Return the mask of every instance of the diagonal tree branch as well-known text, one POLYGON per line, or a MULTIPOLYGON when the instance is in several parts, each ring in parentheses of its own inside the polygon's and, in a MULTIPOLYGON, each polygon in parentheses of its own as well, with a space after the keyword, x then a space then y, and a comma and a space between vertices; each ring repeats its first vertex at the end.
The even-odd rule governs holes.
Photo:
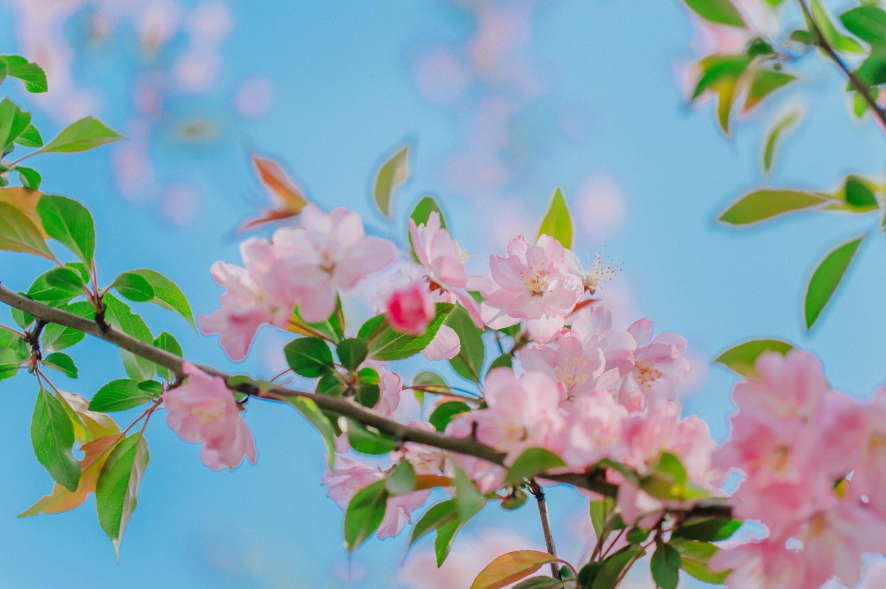
MULTIPOLYGON (((346 398, 321 395, 309 392, 281 387, 263 390, 251 383, 236 383, 228 386, 233 390, 264 399, 284 402, 293 397, 309 398, 321 409, 375 428, 402 441, 409 441, 483 459, 498 465, 504 465, 504 454, 471 438, 456 438, 402 424, 378 414, 346 398)), ((0 284, 0 302, 34 316, 38 321, 66 326, 101 339, 170 370, 180 378, 184 378, 182 358, 134 338, 111 327, 101 326, 94 321, 32 300, 16 293, 0 284)), ((570 485, 606 496, 614 497, 619 487, 603 480, 600 470, 586 474, 547 474, 540 478, 570 485)), ((731 506, 720 501, 700 502, 685 515, 730 518, 731 506)), ((201 369, 210 374, 229 380, 231 376, 213 367, 201 365, 201 369)))
POLYGON ((810 26, 811 31, 815 37, 814 41, 826 54, 844 73, 855 90, 861 95, 881 124, 886 131, 886 110, 877 103, 876 97, 872 95, 870 87, 853 72, 825 38, 818 24, 814 19, 807 5, 805 0, 797 0, 810 26))

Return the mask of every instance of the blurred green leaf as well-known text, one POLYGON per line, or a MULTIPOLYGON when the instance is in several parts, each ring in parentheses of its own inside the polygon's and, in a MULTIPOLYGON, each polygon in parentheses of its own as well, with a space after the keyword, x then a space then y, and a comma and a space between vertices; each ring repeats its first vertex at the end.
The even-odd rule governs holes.
POLYGON ((746 25, 739 12, 729 0, 684 0, 687 6, 699 16, 712 23, 741 28, 745 28, 746 25))
POLYGON ((386 481, 380 480, 357 492, 346 509, 344 521, 344 534, 347 550, 352 553, 377 530, 384 518, 388 493, 385 487, 386 481))
POLYGON ((886 12, 874 5, 867 5, 853 8, 842 13, 839 18, 848 31, 871 45, 879 45, 886 44, 886 12))
POLYGON ((776 189, 763 188, 752 192, 741 197, 722 213, 718 220, 733 225, 745 225, 767 220, 788 213, 815 207, 827 203, 825 199, 815 194, 798 190, 776 189))
POLYGON ((840 245, 825 256, 812 275, 806 291, 804 308, 807 329, 811 328, 816 321, 836 290, 865 236, 860 236, 840 245))
POLYGON ((781 340, 767 339, 745 341, 725 351, 714 361, 723 365, 737 373, 745 377, 757 375, 754 368, 757 359, 766 351, 773 351, 784 354, 795 348, 790 344, 781 340))
POLYGON ((796 108, 782 115, 770 129, 768 132, 763 153, 763 166, 764 170, 767 174, 771 171, 776 149, 780 143, 785 134, 793 128, 802 115, 802 109, 796 108))
POLYGON ((544 234, 557 239, 565 249, 569 249, 572 247, 573 237, 573 222, 567 204, 560 188, 557 188, 551 200, 546 214, 538 230, 536 239, 544 234))
POLYGON ((402 147, 389 159, 382 165, 377 174, 374 185, 374 199, 379 209, 385 217, 392 217, 392 202, 395 191, 409 176, 409 161, 408 161, 410 145, 406 144, 402 147))

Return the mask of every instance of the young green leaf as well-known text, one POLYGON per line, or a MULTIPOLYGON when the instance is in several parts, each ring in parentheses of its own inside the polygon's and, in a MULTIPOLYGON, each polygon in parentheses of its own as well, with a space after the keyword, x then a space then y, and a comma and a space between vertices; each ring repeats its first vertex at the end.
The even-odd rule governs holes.
POLYGON ((368 408, 374 408, 379 402, 381 393, 379 384, 362 382, 357 385, 355 400, 361 405, 368 408))
POLYGON ((76 201, 65 197, 54 195, 44 195, 37 205, 37 212, 40 218, 44 229, 49 236, 63 244, 85 263, 87 267, 91 267, 95 246, 95 232, 93 219, 89 212, 83 205, 76 201))
POLYGON ((771 171, 774 159, 776 149, 784 135, 794 128, 796 123, 802 116, 802 110, 797 108, 788 112, 778 119, 768 132, 763 151, 763 166, 764 170, 767 174, 771 171))
POLYGON ((423 536, 431 531, 438 529, 442 526, 458 521, 460 518, 457 505, 455 499, 451 499, 437 504, 429 508, 418 521, 413 528, 409 543, 410 546, 423 536))
POLYGON ((390 495, 399 495, 409 493, 415 490, 416 478, 415 470, 408 460, 403 459, 395 467, 388 476, 385 483, 385 487, 390 495))
POLYGON ((18 173, 21 184, 24 188, 35 189, 39 189, 42 179, 41 174, 32 168, 21 166, 16 166, 14 170, 18 173))
POLYGON ((27 91, 33 93, 39 93, 46 92, 48 88, 47 81, 45 73, 40 66, 20 56, 14 55, 5 55, 0 57, 0 62, 4 63, 7 76, 16 78, 22 81, 27 91))
POLYGON ((797 79, 796 75, 781 71, 759 68, 753 74, 745 103, 742 109, 743 112, 748 112, 761 103, 767 96, 789 84, 797 79))
POLYGON ((54 268, 39 276, 32 284, 27 293, 28 297, 34 300, 54 305, 68 302, 74 298, 85 294, 84 287, 85 282, 80 273, 69 267, 62 266, 54 268))
POLYGON ((470 411, 470 407, 466 403, 459 401, 447 401, 437 406, 431 414, 428 421, 439 431, 444 431, 449 422, 458 414, 470 411))
POLYGON ((462 377, 474 382, 479 382, 485 357, 485 348, 482 337, 484 332, 476 325, 462 306, 458 305, 449 315, 444 323, 454 330, 460 339, 460 349, 459 354, 450 360, 450 366, 462 377))
POLYGON ((681 556, 681 568, 690 575, 704 582, 712 584, 722 584, 728 576, 731 571, 713 572, 709 570, 708 565, 709 561, 719 550, 718 546, 705 542, 680 542, 675 545, 681 556))
POLYGON ((742 521, 720 518, 693 518, 683 525, 675 529, 673 533, 673 537, 708 542, 715 542, 729 539, 742 525, 742 521))
POLYGON ((2 347, 0 350, 0 380, 2 380, 13 377, 18 373, 19 367, 22 363, 24 359, 20 357, 16 351, 8 347, 2 347))
POLYGON ((508 470, 507 481, 515 484, 520 482, 525 478, 529 478, 549 471, 557 468, 561 468, 565 466, 564 461, 558 456, 549 450, 542 448, 529 448, 520 455, 514 462, 508 470))
MULTIPOLYGON (((138 315, 132 312, 130 307, 109 293, 106 293, 103 298, 106 315, 106 319, 111 326, 145 343, 153 344, 154 338, 144 320, 138 315)), ((139 381, 149 380, 154 377, 156 369, 154 363, 121 348, 121 353, 125 370, 132 379, 139 381)))
POLYGON ((886 12, 874 5, 867 5, 853 8, 844 12, 840 16, 841 21, 848 31, 871 45, 886 45, 886 12))
POLYGON ((185 296, 179 287, 171 280, 156 271, 148 269, 139 269, 122 273, 115 280, 113 285, 123 296, 137 302, 150 302, 177 313, 187 320, 196 332, 196 323, 190 306, 185 296))
POLYGON ((679 579, 679 571, 682 563, 680 553, 673 547, 665 543, 657 542, 656 549, 651 558, 650 566, 653 579, 659 589, 676 589, 679 579))
POLYGON ((61 400, 49 391, 41 387, 36 400, 31 426, 31 438, 34 451, 39 463, 44 466, 56 482, 71 491, 77 490, 80 474, 80 466, 72 451, 74 442, 74 429, 70 418, 64 408, 61 400))
POLYGON ((323 439, 327 449, 327 464, 330 470, 334 468, 336 454, 335 443, 335 433, 332 425, 328 417, 319 409, 314 401, 308 398, 302 397, 289 397, 287 400, 307 421, 317 429, 323 439))
POLYGON ((43 146, 43 139, 38 129, 31 123, 16 139, 16 143, 24 147, 35 148, 43 146))
POLYGON ((557 239, 565 249, 569 249, 572 247, 573 237, 573 222, 567 204, 560 188, 557 188, 552 198, 547 211, 537 233, 537 238, 544 234, 557 239))
POLYGON ((466 522, 480 511, 486 502, 485 497, 479 491, 474 483, 465 473, 462 469, 455 467, 454 485, 456 493, 455 498, 460 518, 464 522, 466 522))
POLYGON ((392 217, 392 202, 395 191, 409 176, 409 151, 410 145, 406 144, 381 166, 375 180, 373 192, 376 205, 385 217, 392 217))
POLYGON ((346 509, 344 521, 344 536, 348 551, 352 553, 377 530, 384 518, 388 493, 385 487, 386 481, 380 480, 357 492, 346 509))
POLYGON ((853 38, 845 35, 838 31, 824 7, 818 0, 811 0, 810 7, 812 17, 825 40, 828 44, 838 52, 859 53, 865 53, 864 48, 853 38))
POLYGON ((343 340, 336 345, 336 352, 342 365, 349 370, 355 370, 365 360, 368 354, 368 347, 364 340, 357 338, 349 338, 343 340))
POLYGON ((755 364, 760 355, 767 351, 773 351, 784 354, 795 348, 790 344, 781 340, 767 339, 751 340, 737 345, 723 352, 714 361, 745 377, 756 375, 755 364))
MULTIPOLYGON (((183 351, 179 343, 174 336, 164 331, 154 341, 154 346, 179 357, 183 357, 183 351)), ((158 375, 169 383, 175 380, 175 374, 170 370, 157 364, 156 369, 158 375)))
POLYGON ((383 315, 375 316, 362 325, 358 333, 358 337, 368 342, 369 357, 381 361, 388 361, 404 359, 412 356, 418 353, 430 344, 447 317, 453 309, 454 305, 450 303, 437 303, 435 315, 424 334, 417 336, 398 332, 392 329, 386 322, 383 315))
POLYGON ((745 24, 740 14, 733 4, 728 0, 684 0, 688 7, 696 13, 697 15, 710 22, 740 28, 745 28, 745 24))
POLYGON ((110 382, 100 388, 93 397, 89 405, 89 410, 106 413, 126 410, 142 405, 155 399, 156 395, 149 390, 142 388, 139 381, 130 379, 119 379, 110 382))
POLYGON ((22 111, 18 105, 6 98, 0 101, 0 153, 5 153, 6 148, 14 143, 14 142, 25 130, 30 125, 31 117, 31 113, 26 111, 22 111))
POLYGON ((65 354, 56 352, 45 355, 42 360, 42 363, 47 367, 62 373, 71 378, 78 378, 78 370, 72 358, 65 354))
POLYGON ((760 189, 743 196, 722 213, 718 220, 731 225, 747 225, 770 219, 788 213, 816 207, 826 203, 825 199, 813 193, 796 190, 760 189))
POLYGON ((69 153, 86 151, 103 145, 119 141, 126 138, 93 117, 86 117, 73 123, 64 129, 51 141, 36 153, 69 153))
POLYGON ((147 442, 141 433, 136 433, 121 441, 113 450, 101 470, 96 487, 96 503, 100 525, 113 542, 118 562, 121 542, 127 525, 137 505, 139 487, 150 458, 147 442))
POLYGON ((294 340, 284 347, 284 353, 289 366, 296 374, 309 378, 316 378, 335 370, 332 355, 327 342, 318 337, 302 337, 294 340))
POLYGON ((397 447, 397 439, 353 420, 348 420, 346 431, 350 445, 355 452, 371 455, 378 455, 387 454, 392 451, 397 447))
POLYGON ((807 329, 811 328, 816 321, 836 290, 865 236, 860 236, 840 245, 825 256, 811 276, 806 292, 804 308, 807 329))

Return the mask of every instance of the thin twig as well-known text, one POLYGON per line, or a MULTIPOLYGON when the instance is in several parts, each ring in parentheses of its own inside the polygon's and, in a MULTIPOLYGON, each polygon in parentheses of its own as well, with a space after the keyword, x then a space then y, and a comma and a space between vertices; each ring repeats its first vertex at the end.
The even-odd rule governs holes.
MULTIPOLYGON (((287 402, 291 399, 300 397, 312 400, 320 409, 351 419, 396 438, 402 442, 408 441, 478 458, 503 466, 506 455, 477 441, 474 437, 458 438, 409 426, 387 418, 346 398, 328 396, 282 387, 263 389, 248 382, 227 385, 232 390, 263 399, 287 402)), ((0 284, 0 302, 28 313, 40 320, 65 326, 104 340, 145 359, 168 369, 181 379, 185 378, 182 358, 123 333, 110 326, 105 329, 94 321, 29 299, 12 291, 0 284)), ((592 491, 604 496, 615 497, 618 487, 604 480, 599 469, 586 473, 543 474, 545 479, 592 491)), ((699 516, 731 518, 731 507, 726 502, 712 501, 699 503, 686 513, 686 517, 699 516)), ((213 367, 199 366, 206 373, 229 380, 231 376, 213 367)))
MULTIPOLYGON (((536 499, 543 531, 547 552, 555 557, 557 556, 551 524, 544 492, 542 488, 536 481, 531 479, 529 482, 529 487, 530 491, 536 499)), ((550 566, 552 572, 552 576, 557 579, 561 579, 558 563, 552 562, 550 566)))
POLYGON ((804 0, 798 0, 801 9, 809 22, 817 44, 844 73, 853 87, 863 98, 880 122, 884 130, 886 130, 886 112, 877 102, 876 98, 871 95, 869 86, 862 81, 847 65, 825 38, 818 24, 817 24, 804 0))

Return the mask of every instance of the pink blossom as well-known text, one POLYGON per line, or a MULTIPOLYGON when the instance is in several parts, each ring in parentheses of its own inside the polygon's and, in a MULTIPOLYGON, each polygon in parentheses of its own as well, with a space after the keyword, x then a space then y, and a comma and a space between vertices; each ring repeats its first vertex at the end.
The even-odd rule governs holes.
POLYGON ((431 299, 426 283, 415 281, 402 288, 394 290, 387 302, 386 309, 386 317, 390 325, 397 331, 414 335, 420 335, 424 334, 435 314, 435 306, 431 299))
POLYGON ((380 375, 380 399, 374 410, 388 417, 392 417, 394 413, 398 408, 400 404, 402 392, 402 380, 397 374, 384 368, 376 368, 380 375))
POLYGON ((441 325, 436 335, 425 349, 422 350, 423 355, 429 360, 433 361, 454 358, 460 352, 461 346, 460 340, 456 332, 450 327, 446 325, 441 325))
MULTIPOLYGON (((858 446, 861 454, 856 464, 850 487, 855 496, 868 498, 872 508, 876 510, 882 516, 886 517, 886 388, 881 388, 875 395, 873 403, 867 406, 860 407, 866 418, 866 426, 862 431, 862 438, 858 446)), ((835 438, 841 434, 848 436, 852 435, 853 430, 841 429, 835 431, 835 438)))
POLYGON ((467 290, 476 288, 473 284, 476 280, 467 274, 465 267, 466 254, 461 251, 451 237, 447 229, 442 227, 439 213, 431 212, 426 224, 416 225, 414 220, 410 218, 410 235, 416 256, 428 275, 432 291, 438 291, 447 302, 458 302, 466 309, 473 320, 479 327, 483 327, 479 305, 467 290))
POLYGON ((605 458, 617 459, 621 447, 622 423, 627 416, 627 410, 616 402, 612 394, 606 391, 594 391, 568 402, 567 426, 563 430, 565 437, 562 446, 561 456, 568 466, 582 470, 605 458))
MULTIPOLYGON (((412 465, 416 473, 420 475, 433 475, 447 470, 446 458, 444 452, 438 448, 412 442, 405 442, 399 450, 391 453, 391 459, 398 463, 405 459, 412 465)), ((419 420, 409 420, 409 426, 428 431, 435 431, 434 427, 430 422, 419 420)))
POLYGON ((689 363, 684 357, 687 345, 685 338, 674 333, 666 332, 652 338, 653 323, 646 319, 640 319, 628 328, 628 332, 635 339, 637 346, 634 356, 634 366, 624 379, 619 394, 619 400, 630 409, 641 409, 649 398, 663 396, 674 397, 676 385, 685 377, 689 370, 689 363))
POLYGON ((322 212, 314 205, 308 203, 300 213, 301 227, 279 229, 274 236, 274 244, 284 249, 288 254, 271 278, 282 287, 290 286, 295 290, 300 314, 305 321, 316 322, 326 320, 335 310, 338 291, 351 289, 367 276, 385 268, 396 260, 396 253, 391 243, 375 237, 366 237, 362 220, 356 213, 340 207, 327 214, 322 212))
MULTIPOLYGON (((605 358, 601 349, 593 347, 585 348, 579 338, 568 332, 558 338, 554 344, 535 346, 522 350, 519 355, 520 363, 526 370, 545 373, 563 386, 568 397, 577 396, 594 390, 598 385, 598 381, 605 371, 605 358)), ((616 385, 617 373, 610 385, 616 385)))
POLYGON ((580 338, 585 348, 590 347, 598 348, 603 352, 606 370, 616 369, 616 377, 624 376, 634 368, 634 352, 637 346, 636 342, 630 333, 613 330, 613 324, 612 315, 609 309, 599 304, 583 308, 574 314, 572 324, 572 332, 580 338))
POLYGON ((222 377, 211 376, 189 362, 184 362, 183 369, 188 379, 184 385, 166 391, 163 395, 167 412, 167 423, 184 441, 202 444, 201 457, 203 463, 214 470, 238 467, 245 456, 255 464, 256 452, 252 434, 240 414, 240 409, 222 377))
POLYGON ((774 352, 765 352, 756 360, 755 369, 760 377, 749 377, 746 382, 737 384, 732 395, 738 408, 741 412, 768 414, 779 420, 788 419, 809 420, 818 410, 821 403, 832 390, 823 374, 821 365, 814 354, 797 350, 792 350, 785 355, 774 352))
POLYGON ((507 246, 507 258, 495 255, 490 257, 491 277, 494 284, 481 290, 485 300, 480 310, 484 322, 493 329, 501 329, 525 320, 530 336, 539 343, 549 343, 563 327, 566 316, 570 314, 583 295, 584 290, 579 278, 570 273, 564 259, 564 249, 556 239, 543 234, 533 246, 522 236, 512 239, 507 246))
POLYGON ((565 392, 557 382, 545 374, 530 372, 518 378, 510 368, 501 367, 490 371, 486 378, 484 399, 489 407, 459 415, 447 426, 447 433, 459 437, 467 437, 475 428, 478 441, 507 453, 506 464, 510 464, 524 451, 533 447, 556 448, 564 422, 559 410, 560 403, 565 399, 565 392))
POLYGON ((781 543, 767 539, 762 541, 745 544, 733 548, 723 549, 713 556, 708 568, 713 572, 732 571, 725 582, 729 589, 768 589, 776 587, 780 589, 807 589, 820 587, 827 579, 814 578, 808 573, 802 556, 796 551, 785 548, 783 540, 781 543))
MULTIPOLYGON (((328 488, 328 496, 334 500, 342 509, 346 509, 352 498, 361 490, 376 482, 384 479, 385 475, 382 471, 372 468, 361 463, 343 456, 338 456, 336 460, 336 468, 322 477, 323 482, 328 488)), ((424 504, 430 493, 427 489, 390 497, 387 500, 385 516, 377 532, 378 538, 383 538, 396 535, 402 530, 406 523, 411 523, 411 512, 424 504)))

